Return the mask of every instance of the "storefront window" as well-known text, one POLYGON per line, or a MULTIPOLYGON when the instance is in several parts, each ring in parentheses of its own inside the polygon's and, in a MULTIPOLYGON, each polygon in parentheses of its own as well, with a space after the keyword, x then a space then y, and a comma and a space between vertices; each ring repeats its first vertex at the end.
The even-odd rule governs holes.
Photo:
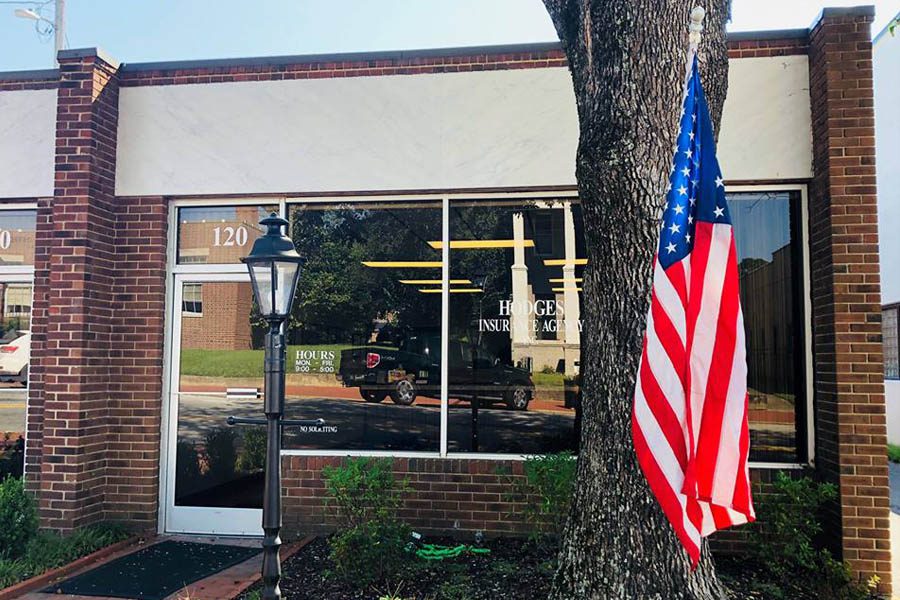
POLYGON ((789 193, 734 193, 727 195, 734 228, 747 347, 751 461, 797 462, 799 444, 797 423, 805 417, 806 395, 806 379, 802 271, 798 212, 799 198, 789 193))
POLYGON ((279 210, 277 206, 240 205, 236 206, 209 207, 205 206, 179 208, 178 213, 178 264, 222 264, 235 263, 248 254, 256 238, 265 233, 259 222, 264 217, 279 210))
POLYGON ((448 451, 527 454, 575 450, 577 442, 576 426, 580 400, 581 273, 585 254, 580 207, 575 201, 529 201, 452 201, 450 208, 450 278, 461 283, 449 285, 449 414, 448 451))
POLYGON ((25 423, 25 410, 28 379, 31 339, 30 325, 31 321, 32 287, 30 283, 0 283, 0 436, 9 433, 20 433, 24 431, 25 423))
POLYGON ((885 379, 900 379, 900 338, 900 305, 885 306, 882 315, 883 341, 885 368, 885 379))
POLYGON ((326 427, 285 431, 286 448, 412 451, 438 451, 440 442, 441 304, 441 203, 399 202, 314 204, 294 205, 290 211, 291 233, 298 250, 306 261, 288 328, 288 362, 286 414, 288 418, 326 418, 326 427))
POLYGON ((34 260, 36 223, 36 210, 2 210, 0 214, 0 267, 7 266, 34 265, 34 260))

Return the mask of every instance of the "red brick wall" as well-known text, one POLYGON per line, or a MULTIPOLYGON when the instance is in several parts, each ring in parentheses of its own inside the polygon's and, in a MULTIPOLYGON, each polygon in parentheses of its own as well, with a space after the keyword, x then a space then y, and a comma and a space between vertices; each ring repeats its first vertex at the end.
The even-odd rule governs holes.
POLYGON ((817 467, 824 477, 840 485, 840 504, 834 508, 832 530, 841 534, 844 558, 862 578, 876 573, 883 581, 882 590, 889 591, 891 576, 889 545, 889 489, 885 451, 886 435, 880 319, 880 291, 876 205, 872 59, 870 25, 873 16, 831 8, 810 34, 810 87, 813 125, 815 177, 811 184, 809 214, 815 368, 817 467))
MULTIPOLYGON (((492 534, 526 534, 529 528, 522 520, 522 505, 510 500, 510 477, 521 481, 523 462, 468 459, 394 458, 394 472, 397 480, 407 479, 412 490, 405 498, 399 516, 420 532, 472 534, 479 530, 492 534)), ((329 531, 334 526, 333 507, 325 505, 326 494, 321 474, 323 466, 341 464, 342 457, 320 457, 290 456, 283 459, 283 472, 285 527, 288 534, 329 531)))
POLYGON ((117 270, 112 292, 115 305, 114 327, 109 346, 109 402, 106 489, 104 517, 109 520, 126 522, 135 529, 155 529, 157 519, 163 367, 167 229, 167 205, 162 197, 117 198, 117 270))
POLYGON ((39 505, 43 525, 56 529, 69 529, 101 519, 106 483, 109 402, 108 387, 109 342, 112 313, 111 296, 115 265, 115 214, 114 210, 115 140, 118 110, 118 87, 114 68, 94 56, 61 59, 57 121, 55 190, 53 201, 39 209, 37 240, 39 258, 36 262, 36 307, 40 322, 34 324, 39 340, 33 349, 32 368, 36 390, 32 413, 40 412, 42 428, 29 442, 29 465, 38 467, 35 479, 30 485, 39 487, 39 505))

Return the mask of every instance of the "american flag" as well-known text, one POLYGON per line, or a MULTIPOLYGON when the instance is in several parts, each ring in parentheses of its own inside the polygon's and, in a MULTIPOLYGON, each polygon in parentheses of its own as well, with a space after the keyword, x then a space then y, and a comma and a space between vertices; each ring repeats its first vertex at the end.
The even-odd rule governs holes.
POLYGON ((637 457, 645 477, 695 567, 700 557, 701 538, 723 528, 754 520, 748 469, 749 447, 746 352, 734 236, 710 120, 695 55, 690 70, 658 249, 655 257, 652 296, 635 390, 632 429, 637 457))

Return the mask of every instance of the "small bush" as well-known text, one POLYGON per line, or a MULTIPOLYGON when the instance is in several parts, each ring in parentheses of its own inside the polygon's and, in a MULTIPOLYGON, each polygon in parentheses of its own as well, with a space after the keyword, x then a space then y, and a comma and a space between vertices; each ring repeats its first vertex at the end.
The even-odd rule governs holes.
POLYGON ((15 477, 9 477, 0 483, 0 558, 14 559, 24 554, 26 543, 37 534, 38 522, 37 513, 34 501, 25 491, 23 479, 15 477))
POLYGON ((511 478, 510 484, 512 489, 511 500, 524 501, 523 516, 532 528, 531 538, 536 539, 547 536, 553 541, 561 535, 568 515, 574 488, 577 465, 577 458, 569 452, 529 457, 524 462, 524 480, 511 478))
POLYGON ((56 568, 127 537, 127 531, 120 526, 107 524, 98 524, 81 529, 65 537, 49 532, 41 532, 32 537, 25 546, 23 556, 13 559, 0 559, 0 588, 8 586, 51 569, 56 568))
POLYGON ((4 437, 3 443, 0 447, 0 482, 9 477, 21 478, 23 474, 24 460, 24 449, 25 443, 24 438, 20 437, 10 444, 8 432, 4 437))
POLYGON ((872 597, 865 587, 856 582, 845 564, 833 558, 829 550, 817 543, 823 529, 820 519, 824 506, 838 498, 835 484, 817 482, 809 477, 793 478, 780 471, 776 476, 772 493, 761 497, 757 513, 757 520, 750 528, 750 555, 760 568, 756 587, 770 589, 769 596, 773 598, 815 597, 824 600, 862 600, 872 597))
POLYGON ((329 498, 328 502, 333 505, 342 529, 331 537, 329 544, 337 575, 361 588, 387 580, 400 570, 408 557, 405 548, 410 536, 410 528, 395 517, 408 486, 406 479, 399 482, 394 478, 391 459, 351 458, 338 467, 326 466, 322 472, 329 498))
POLYGON ((219 427, 208 432, 205 439, 206 451, 208 462, 208 471, 206 475, 216 482, 232 481, 234 475, 237 457, 236 448, 236 441, 237 435, 233 428, 219 427))
POLYGON ((888 458, 890 462, 896 463, 900 463, 900 445, 892 444, 888 444, 887 449, 888 458))
POLYGON ((267 437, 264 429, 260 428, 256 429, 249 429, 244 433, 242 446, 237 458, 236 468, 242 472, 251 472, 263 470, 265 466, 267 437))

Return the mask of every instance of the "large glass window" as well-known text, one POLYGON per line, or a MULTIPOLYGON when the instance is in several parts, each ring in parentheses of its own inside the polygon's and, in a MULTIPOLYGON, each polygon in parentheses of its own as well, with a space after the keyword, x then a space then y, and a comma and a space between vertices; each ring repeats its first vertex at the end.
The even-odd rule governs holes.
POLYGON ((428 451, 439 451, 440 437, 441 319, 441 203, 408 201, 402 202, 307 204, 290 207, 291 234, 300 254, 306 259, 300 287, 288 328, 288 366, 286 411, 289 418, 327 418, 327 427, 285 431, 286 448, 428 451))
POLYGON ((802 260, 798 194, 768 193, 732 193, 727 195, 734 228, 747 347, 748 368, 749 416, 751 435, 751 461, 794 462, 804 457, 797 450, 804 445, 803 430, 796 425, 805 418, 806 396, 806 379, 802 260))
POLYGON ((900 379, 900 303, 883 307, 882 317, 883 341, 885 368, 885 379, 900 379))
POLYGON ((580 206, 571 200, 530 202, 495 200, 450 202, 449 371, 449 412, 448 451, 529 454, 575 449, 577 437, 576 426, 580 397, 581 271, 586 263, 580 206))
POLYGON ((265 233, 264 228, 258 222, 272 212, 278 212, 277 205, 240 205, 238 206, 208 206, 186 207, 178 209, 178 229, 177 260, 178 264, 220 264, 235 263, 248 254, 256 238, 265 233))
MULTIPOLYGON (((442 202, 430 200, 319 202, 289 204, 290 234, 305 262, 288 329, 287 418, 326 418, 327 426, 284 431, 286 449, 404 452, 439 452, 444 438, 449 453, 533 454, 577 449, 581 396, 582 280, 587 261, 580 202, 573 198, 531 200, 487 198, 449 200, 448 239, 443 239, 442 202), (449 240, 449 279, 443 281, 443 244, 449 240), (441 431, 441 396, 447 397, 447 430, 441 431), (441 394, 442 361, 446 360, 447 390, 441 394), (442 307, 444 283, 448 283, 446 307, 442 307), (442 340, 442 317, 449 335, 442 340)), ((728 194, 735 231, 748 354, 752 462, 803 462, 806 458, 806 341, 800 195, 786 192, 741 192, 728 194)), ((230 398, 242 388, 259 389, 254 378, 261 375, 263 328, 247 284, 185 282, 181 293, 182 385, 192 385, 189 401, 202 404, 205 386, 230 398)), ((236 264, 259 233, 256 222, 274 206, 190 207, 179 209, 179 263, 236 264)), ((4 318, 24 318, 30 309, 23 291, 6 292, 4 318)), ((891 377, 891 346, 885 333, 886 374, 891 377)), ((242 410, 258 410, 256 399, 243 399, 242 410)), ((202 456, 204 440, 193 440, 202 456)), ((885 312, 886 332, 892 327, 885 312)))

